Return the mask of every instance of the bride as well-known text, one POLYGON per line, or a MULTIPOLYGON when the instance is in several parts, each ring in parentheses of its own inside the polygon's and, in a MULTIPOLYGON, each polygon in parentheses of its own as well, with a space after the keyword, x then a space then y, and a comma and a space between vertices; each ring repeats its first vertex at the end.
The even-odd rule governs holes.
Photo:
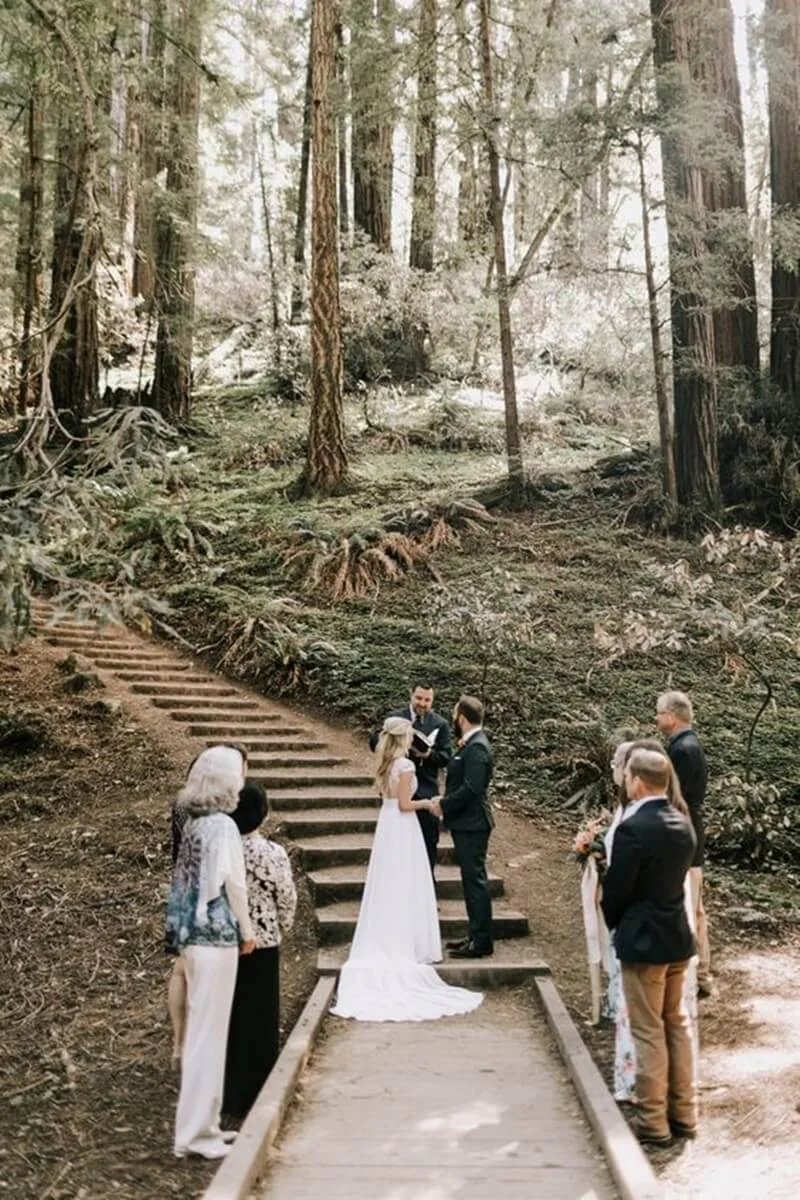
POLYGON ((413 801, 416 784, 415 769, 407 754, 413 738, 412 724, 402 717, 389 717, 384 723, 376 751, 378 759, 376 782, 383 799, 370 857, 361 906, 350 955, 340 974, 333 1015, 365 1021, 417 1021, 470 1012, 482 1002, 482 994, 445 984, 430 964, 442 960, 435 892, 422 832, 415 814, 417 809, 430 807, 430 800, 413 801))

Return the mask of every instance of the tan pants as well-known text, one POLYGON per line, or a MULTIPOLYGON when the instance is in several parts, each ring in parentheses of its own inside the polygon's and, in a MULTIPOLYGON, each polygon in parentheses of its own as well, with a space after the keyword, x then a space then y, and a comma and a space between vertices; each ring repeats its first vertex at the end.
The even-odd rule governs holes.
POLYGON ((694 913, 698 960, 697 971, 697 978, 698 986, 704 988, 710 988, 712 983, 710 965, 710 950, 706 915, 703 903, 703 871, 702 867, 691 867, 688 873, 692 907, 694 913))
POLYGON ((688 962, 660 965, 622 963, 622 980, 637 1057, 636 1091, 642 1125, 657 1138, 669 1136, 669 1120, 693 1129, 697 1123, 697 1107, 693 1051, 689 1016, 683 998, 684 984, 688 962))

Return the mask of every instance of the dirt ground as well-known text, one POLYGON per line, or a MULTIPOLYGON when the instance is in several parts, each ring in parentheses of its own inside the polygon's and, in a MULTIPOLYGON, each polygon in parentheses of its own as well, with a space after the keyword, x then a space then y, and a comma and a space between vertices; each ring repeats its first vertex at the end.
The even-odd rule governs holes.
MULTIPOLYGON (((0 1196, 42 1200, 143 1200, 200 1194, 215 1168, 201 1160, 176 1161, 170 1150, 177 1086, 170 1068, 171 1034, 164 989, 170 965, 162 950, 163 906, 170 874, 169 813, 171 802, 197 746, 147 704, 128 701, 119 713, 106 712, 106 689, 70 694, 70 676, 56 667, 64 655, 30 641, 18 655, 0 655, 0 960, 3 981, 0 1072, 0 1196), (28 729, 28 742, 44 737, 41 746, 27 751, 2 745, 5 716, 28 729)), ((298 1015, 316 971, 312 907, 302 888, 295 932, 283 946, 282 1027, 287 1032, 298 1015)))
MULTIPOLYGON (((118 713, 104 688, 73 694, 70 674, 57 667, 64 654, 29 642, 20 653, 0 657, 0 879, 3 1046, 0 1069, 0 1196, 46 1200, 139 1200, 200 1194, 213 1172, 213 1165, 188 1160, 177 1163, 170 1153, 176 1082, 170 1071, 170 1033, 164 986, 169 966, 161 948, 161 921, 169 871, 168 814, 172 798, 197 747, 144 703, 128 700, 118 713), (4 716, 27 729, 28 747, 3 744, 4 716)), ((653 1159, 674 1200, 785 1200, 800 1194, 800 1001, 800 930, 786 918, 781 925, 769 916, 742 924, 741 909, 724 874, 713 872, 708 890, 718 990, 702 1009, 702 1130, 696 1143, 653 1159)), ((589 992, 578 894, 579 868, 567 859, 572 830, 565 822, 521 815, 501 800, 492 865, 506 877, 510 903, 530 914, 537 952, 548 961, 570 1011, 607 1077, 613 1051, 612 1030, 587 1026, 589 992)), ((313 981, 315 956, 310 900, 303 891, 296 929, 283 951, 283 1027, 289 1030, 313 981)))
MULTIPOLYGON (((700 1132, 697 1140, 653 1155, 654 1166, 666 1184, 669 1200, 792 1200, 800 1195, 800 927, 789 915, 780 923, 769 913, 761 917, 744 904, 749 882, 734 880, 736 901, 732 895, 731 873, 712 869, 706 888, 706 906, 709 912, 716 991, 714 997, 701 1003, 700 1132)), ((596 1029, 589 1025, 590 993, 579 894, 579 866, 568 859, 572 830, 568 822, 534 821, 504 807, 493 840, 493 867, 504 874, 510 902, 529 914, 537 951, 550 965, 564 1001, 609 1084, 613 1066, 613 1029, 608 1022, 596 1029)))

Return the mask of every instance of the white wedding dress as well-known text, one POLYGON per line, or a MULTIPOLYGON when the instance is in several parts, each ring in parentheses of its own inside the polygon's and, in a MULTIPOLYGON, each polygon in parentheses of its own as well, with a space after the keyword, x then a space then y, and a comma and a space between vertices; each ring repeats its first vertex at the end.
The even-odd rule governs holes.
MULTIPOLYGON (((331 1011, 335 1015, 364 1021, 387 1022, 421 1021, 470 1012, 482 1002, 482 994, 445 984, 430 964, 441 960, 441 943, 434 886, 421 829, 415 811, 401 812, 396 797, 384 797, 377 823, 357 925, 350 954, 340 973, 336 1002, 331 1011)), ((400 774, 415 771, 409 758, 400 758, 393 764, 389 778, 389 793, 396 792, 400 774)))

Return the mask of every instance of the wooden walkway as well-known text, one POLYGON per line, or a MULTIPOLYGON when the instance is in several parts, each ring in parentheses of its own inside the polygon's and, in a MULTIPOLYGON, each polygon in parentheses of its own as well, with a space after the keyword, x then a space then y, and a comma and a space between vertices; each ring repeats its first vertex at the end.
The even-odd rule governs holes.
POLYGON ((281 1137, 258 1195, 259 1200, 609 1200, 617 1194, 603 1159, 588 1131, 578 1101, 531 997, 500 991, 488 993, 482 1007, 469 1016, 415 1024, 367 1024, 330 1019, 300 1090, 301 1097, 281 1137))

